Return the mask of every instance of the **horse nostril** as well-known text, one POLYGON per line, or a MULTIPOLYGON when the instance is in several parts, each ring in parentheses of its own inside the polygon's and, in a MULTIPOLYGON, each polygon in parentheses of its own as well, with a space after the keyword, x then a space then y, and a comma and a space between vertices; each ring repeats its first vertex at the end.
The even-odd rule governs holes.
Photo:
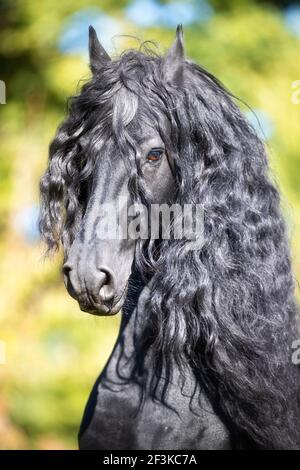
POLYGON ((104 274, 102 281, 100 285, 99 295, 102 301, 109 301, 113 299, 115 295, 115 278, 114 273, 108 268, 100 266, 99 271, 104 274))
POLYGON ((67 289, 69 293, 73 298, 77 300, 79 290, 78 289, 78 282, 76 281, 76 277, 74 277, 74 273, 73 268, 70 264, 66 263, 62 266, 62 270, 64 278, 64 282, 67 289))

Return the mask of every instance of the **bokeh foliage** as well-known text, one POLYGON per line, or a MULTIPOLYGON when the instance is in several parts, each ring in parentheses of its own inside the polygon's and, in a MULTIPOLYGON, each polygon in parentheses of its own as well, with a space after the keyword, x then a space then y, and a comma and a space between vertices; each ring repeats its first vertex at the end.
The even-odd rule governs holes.
MULTIPOLYGON (((6 343, 7 365, 0 365, 0 448, 75 448, 77 431, 84 405, 92 385, 110 353, 118 330, 119 318, 94 318, 80 312, 76 304, 65 292, 60 273, 60 255, 53 261, 42 259, 43 247, 37 242, 29 242, 19 229, 16 221, 21 210, 38 203, 38 180, 46 164, 48 144, 65 112, 66 97, 75 93, 81 80, 90 77, 86 59, 78 55, 63 55, 57 46, 64 22, 68 16, 83 8, 94 6, 122 22, 126 33, 158 42, 163 52, 173 40, 174 30, 153 26, 143 30, 126 20, 124 9, 129 2, 124 0, 0 0, 0 79, 5 81, 7 89, 7 104, 1 105, 0 156, 0 339, 6 343)), ((272 169, 283 195, 283 206, 291 233, 295 274, 300 277, 300 106, 292 103, 292 82, 300 79, 300 40, 289 32, 284 23, 281 8, 290 2, 264 2, 244 0, 238 2, 211 0, 215 13, 209 21, 184 27, 187 55, 196 60, 220 78, 230 90, 253 108, 262 110, 270 117, 274 131, 267 144, 272 169)), ((128 39, 118 41, 119 48, 136 44, 128 39)), ((242 109, 248 108, 241 102, 242 109)))

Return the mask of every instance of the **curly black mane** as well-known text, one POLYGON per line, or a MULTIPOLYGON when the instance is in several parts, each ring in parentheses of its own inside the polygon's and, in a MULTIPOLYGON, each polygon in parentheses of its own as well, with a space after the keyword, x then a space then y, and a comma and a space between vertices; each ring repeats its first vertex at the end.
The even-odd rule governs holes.
POLYGON ((281 214, 279 193, 270 177, 264 145, 244 117, 231 95, 209 72, 185 59, 182 84, 165 81, 162 76, 163 57, 141 50, 130 50, 108 63, 83 87, 79 95, 71 100, 68 116, 60 128, 50 148, 49 166, 41 182, 42 205, 40 228, 50 249, 58 247, 61 239, 66 247, 71 242, 86 206, 100 139, 112 137, 129 163, 131 191, 138 197, 139 175, 135 164, 134 143, 130 130, 133 122, 144 119, 157 129, 174 156, 177 190, 176 201, 182 204, 191 202, 201 204, 204 210, 204 243, 200 250, 191 250, 188 243, 181 240, 162 241, 154 262, 152 252, 140 250, 136 260, 141 271, 150 264, 152 269, 151 322, 156 332, 154 346, 165 362, 174 360, 182 368, 189 364, 209 392, 213 400, 238 433, 245 433, 261 448, 295 448, 300 445, 299 416, 299 368, 292 363, 292 343, 297 337, 297 309, 294 297, 294 285, 284 220, 281 214), (132 97, 132 109, 123 110, 116 105, 115 96, 121 89, 132 97), (161 122, 166 118, 170 124, 168 134, 161 122))

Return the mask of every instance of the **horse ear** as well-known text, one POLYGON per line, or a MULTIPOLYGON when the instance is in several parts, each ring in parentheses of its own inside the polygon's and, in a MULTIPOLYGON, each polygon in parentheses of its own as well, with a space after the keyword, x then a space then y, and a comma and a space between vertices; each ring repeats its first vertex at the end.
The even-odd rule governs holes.
POLYGON ((182 83, 183 76, 184 58, 183 32, 182 26, 183 25, 179 24, 176 30, 176 37, 171 47, 167 53, 164 59, 163 65, 163 69, 165 80, 168 82, 180 84, 182 83))
POLYGON ((89 49, 90 67, 93 73, 94 73, 111 60, 109 56, 103 47, 98 39, 95 29, 91 26, 89 26, 89 49))

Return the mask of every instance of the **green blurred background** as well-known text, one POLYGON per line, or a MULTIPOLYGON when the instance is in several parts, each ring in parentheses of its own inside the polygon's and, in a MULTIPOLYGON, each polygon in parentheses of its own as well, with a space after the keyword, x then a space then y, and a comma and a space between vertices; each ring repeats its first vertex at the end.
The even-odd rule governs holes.
POLYGON ((162 53, 171 44, 176 23, 183 22, 187 55, 200 63, 221 79, 231 91, 250 105, 255 114, 244 107, 244 112, 265 139, 273 172, 282 192, 283 204, 291 238, 295 274, 300 278, 300 4, 287 1, 253 1, 188 0, 184 1, 130 0, 0 0, 0 79, 6 83, 6 104, 1 104, 0 153, 0 349, 0 443, 1 449, 50 449, 77 448, 76 436, 84 406, 93 383, 103 366, 116 338, 120 318, 96 318, 82 313, 64 289, 59 268, 61 255, 52 260, 43 259, 44 248, 39 241, 36 225, 38 209, 38 180, 46 165, 48 145, 66 110, 66 98, 78 91, 81 81, 89 78, 87 51, 87 27, 93 23, 103 43, 112 55, 138 44, 134 39, 118 36, 124 34, 133 35, 143 40, 151 39, 158 42, 162 53))

